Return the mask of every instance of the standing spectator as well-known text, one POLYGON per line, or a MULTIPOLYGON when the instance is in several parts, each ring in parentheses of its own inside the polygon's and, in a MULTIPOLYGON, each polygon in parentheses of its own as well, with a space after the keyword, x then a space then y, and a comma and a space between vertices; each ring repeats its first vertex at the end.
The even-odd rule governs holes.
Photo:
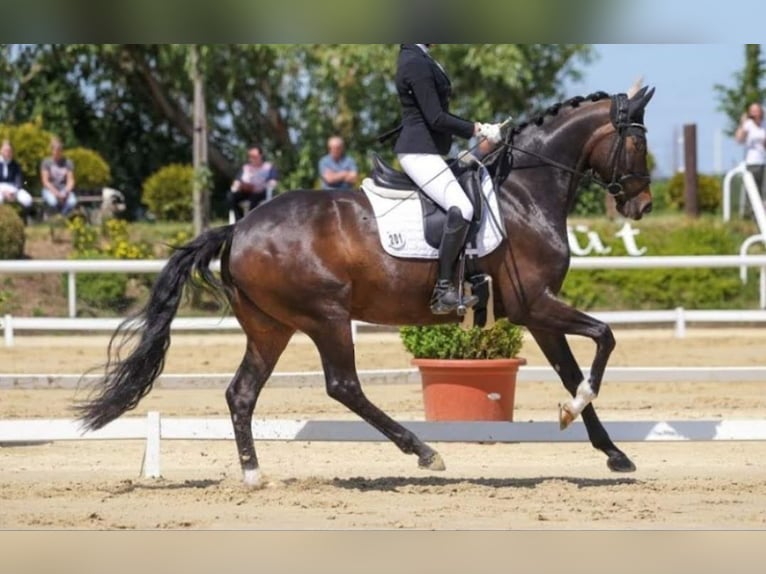
POLYGON ((253 144, 248 151, 248 162, 243 165, 235 178, 227 195, 227 204, 229 208, 235 215, 235 219, 240 219, 245 215, 240 204, 247 203, 247 211, 256 208, 261 202, 270 200, 278 182, 278 172, 272 163, 264 160, 262 146, 253 144))
POLYGON ((0 203, 16 201, 22 206, 22 217, 26 223, 31 210, 33 201, 31 196, 26 190, 22 188, 23 182, 23 176, 21 168, 17 161, 13 157, 13 149, 9 140, 4 140, 0 148, 0 203))
POLYGON ((764 197, 764 172, 766 165, 766 129, 763 123, 763 109, 760 103, 751 103, 746 114, 741 117, 740 124, 735 133, 735 140, 745 145, 745 164, 754 177, 762 198, 764 197))
POLYGON ((338 136, 331 136, 327 142, 328 154, 319 159, 318 168, 319 175, 324 189, 349 189, 356 185, 358 177, 358 171, 357 166, 353 158, 345 154, 345 145, 343 139, 338 136))
POLYGON ((42 196, 44 201, 48 207, 66 216, 73 210, 77 203, 77 198, 74 192, 75 180, 73 162, 64 156, 62 142, 57 138, 53 138, 51 142, 51 156, 43 160, 41 166, 42 196))

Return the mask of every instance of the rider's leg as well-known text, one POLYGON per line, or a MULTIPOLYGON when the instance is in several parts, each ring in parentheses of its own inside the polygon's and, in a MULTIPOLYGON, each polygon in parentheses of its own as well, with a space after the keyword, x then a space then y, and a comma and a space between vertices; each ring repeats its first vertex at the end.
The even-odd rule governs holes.
POLYGON ((443 158, 437 154, 398 154, 398 159, 403 170, 431 199, 446 211, 454 206, 458 207, 464 219, 469 223, 473 217, 473 206, 449 167, 443 158))
POLYGON ((447 314, 462 304, 469 308, 479 302, 477 297, 473 296, 460 300, 459 293, 454 281, 455 277, 455 264, 464 245, 473 213, 473 206, 444 160, 440 156, 431 154, 399 154, 399 161, 407 175, 432 199, 439 205, 446 210, 448 214, 439 249, 437 281, 431 299, 431 311, 436 314, 447 314))

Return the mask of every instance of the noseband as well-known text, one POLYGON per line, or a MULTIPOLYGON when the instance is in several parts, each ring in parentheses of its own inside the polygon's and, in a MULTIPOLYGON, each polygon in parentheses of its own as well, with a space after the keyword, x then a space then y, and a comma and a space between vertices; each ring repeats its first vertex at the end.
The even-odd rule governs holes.
POLYGON ((513 143, 514 130, 509 130, 505 140, 497 152, 505 148, 506 152, 503 159, 508 173, 513 169, 513 151, 518 151, 536 158, 548 165, 555 167, 579 177, 591 181, 604 189, 617 200, 625 199, 626 195, 624 187, 626 182, 635 179, 644 183, 635 196, 649 185, 651 178, 649 174, 627 173, 618 177, 619 161, 624 149, 627 137, 643 140, 645 146, 647 128, 644 124, 630 121, 629 99, 626 94, 617 94, 610 97, 612 104, 610 111, 610 119, 618 137, 614 139, 609 156, 611 176, 610 182, 606 182, 596 175, 575 169, 530 150, 521 149, 513 143))

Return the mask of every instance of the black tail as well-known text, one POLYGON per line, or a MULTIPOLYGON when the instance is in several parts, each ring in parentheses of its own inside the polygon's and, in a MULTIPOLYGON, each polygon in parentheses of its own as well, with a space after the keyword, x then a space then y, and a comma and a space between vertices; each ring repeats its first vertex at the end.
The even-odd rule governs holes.
POLYGON ((113 335, 109 344, 105 374, 94 389, 97 395, 74 407, 86 429, 94 430, 102 427, 137 406, 139 402, 151 389, 154 382, 163 370, 166 353, 170 343, 170 326, 181 301, 184 286, 188 281, 193 286, 203 286, 221 296, 229 289, 208 269, 211 262, 232 239, 233 225, 211 229, 175 251, 153 285, 148 302, 138 313, 122 322, 113 335), (138 335, 140 339, 130 354, 124 359, 120 359, 120 351, 138 335))

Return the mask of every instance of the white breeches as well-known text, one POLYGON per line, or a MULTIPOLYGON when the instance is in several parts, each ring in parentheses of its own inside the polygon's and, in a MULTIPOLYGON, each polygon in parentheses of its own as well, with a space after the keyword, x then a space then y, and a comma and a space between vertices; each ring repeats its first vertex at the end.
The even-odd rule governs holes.
POLYGON ((454 206, 459 208, 464 219, 469 222, 472 220, 474 211, 471 203, 460 184, 443 158, 437 154, 398 154, 397 156, 404 171, 434 202, 447 211, 454 206))
POLYGON ((26 190, 17 188, 10 184, 4 183, 0 183, 0 204, 2 204, 6 198, 6 194, 10 196, 11 201, 15 200, 24 207, 29 207, 32 205, 33 201, 32 197, 26 190))

